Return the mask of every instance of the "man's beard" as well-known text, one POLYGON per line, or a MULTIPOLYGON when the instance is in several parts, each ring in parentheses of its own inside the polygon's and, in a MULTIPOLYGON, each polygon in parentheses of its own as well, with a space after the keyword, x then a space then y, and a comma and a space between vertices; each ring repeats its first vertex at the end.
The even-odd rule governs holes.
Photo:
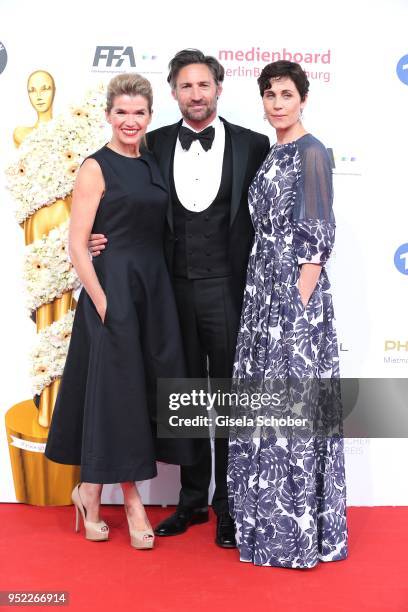
POLYGON ((216 101, 214 101, 198 111, 194 111, 194 109, 187 106, 185 106, 181 109, 183 117, 192 121, 203 121, 210 117, 216 110, 217 106, 216 105, 216 101))

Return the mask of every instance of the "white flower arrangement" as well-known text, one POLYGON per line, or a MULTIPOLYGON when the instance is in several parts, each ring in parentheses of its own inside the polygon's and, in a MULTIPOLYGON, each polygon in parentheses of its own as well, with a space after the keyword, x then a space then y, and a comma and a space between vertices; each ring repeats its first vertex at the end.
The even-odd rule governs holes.
POLYGON ((70 340, 72 327, 74 316, 74 311, 70 310, 66 315, 37 334, 35 347, 31 354, 31 365, 32 389, 34 395, 39 395, 45 388, 62 375, 65 363, 70 340))
POLYGON ((34 311, 39 307, 52 301, 68 291, 76 289, 81 285, 68 256, 68 239, 69 221, 66 222, 51 230, 49 234, 25 247, 26 248, 23 272, 27 293, 27 304, 30 311, 34 311))
MULTIPOLYGON (((64 114, 40 125, 27 136, 16 153, 14 161, 6 169, 7 186, 16 202, 16 219, 20 224, 41 208, 67 196, 71 193, 79 166, 85 157, 102 147, 109 137, 105 121, 106 93, 103 85, 95 90, 88 92, 80 106, 72 107, 64 114)), ((61 296, 66 292, 77 288, 81 285, 68 256, 68 234, 69 222, 65 222, 26 247, 23 273, 28 295, 28 306, 31 312, 61 296)), ((34 394, 39 395, 45 388, 62 375, 70 339, 74 313, 71 309, 67 314, 38 333, 35 347, 31 355, 31 372, 34 394)))
POLYGON ((85 157, 102 147, 106 141, 105 116, 106 96, 103 85, 88 93, 80 107, 73 107, 66 113, 42 124, 27 136, 16 153, 16 159, 6 168, 7 186, 17 204, 16 213, 17 222, 21 223, 39 209, 67 196, 72 190, 78 168, 85 157))

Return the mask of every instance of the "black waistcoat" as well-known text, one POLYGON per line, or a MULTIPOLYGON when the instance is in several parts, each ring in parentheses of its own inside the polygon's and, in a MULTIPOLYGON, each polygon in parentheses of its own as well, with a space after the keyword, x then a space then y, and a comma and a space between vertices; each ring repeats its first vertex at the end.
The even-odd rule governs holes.
POLYGON ((220 187, 215 199, 209 207, 203 211, 195 213, 184 208, 177 195, 174 182, 174 173, 171 172, 170 186, 173 209, 175 244, 173 266, 173 276, 192 279, 211 278, 230 275, 231 271, 228 253, 231 197, 232 187, 232 155, 230 137, 226 130, 225 137, 225 146, 220 187))

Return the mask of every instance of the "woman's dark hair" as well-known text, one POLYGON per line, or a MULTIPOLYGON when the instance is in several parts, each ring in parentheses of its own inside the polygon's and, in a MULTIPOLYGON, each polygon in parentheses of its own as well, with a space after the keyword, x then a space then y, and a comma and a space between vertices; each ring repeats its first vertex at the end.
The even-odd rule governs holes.
POLYGON ((169 62, 169 72, 167 80, 173 90, 174 88, 175 90, 177 77, 180 70, 187 65, 196 64, 204 64, 209 68, 217 85, 223 82, 224 78, 224 68, 215 57, 203 55, 203 52, 197 49, 185 49, 178 52, 169 62))
POLYGON ((285 60, 280 60, 271 63, 265 66, 257 80, 259 87, 261 97, 263 97, 265 91, 271 88, 271 84, 270 79, 290 78, 294 83, 300 95, 302 101, 304 101, 309 91, 309 81, 305 72, 298 63, 285 60))

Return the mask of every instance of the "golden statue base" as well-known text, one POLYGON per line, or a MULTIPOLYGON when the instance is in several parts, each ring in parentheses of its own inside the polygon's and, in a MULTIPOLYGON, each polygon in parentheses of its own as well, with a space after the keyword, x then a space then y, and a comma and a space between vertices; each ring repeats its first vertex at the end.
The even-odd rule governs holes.
POLYGON ((79 467, 55 463, 47 459, 44 454, 44 450, 48 434, 48 429, 40 426, 38 422, 38 411, 32 399, 18 403, 10 408, 5 415, 5 419, 16 497, 19 502, 42 506, 58 506, 71 504, 71 491, 79 481, 79 467))

